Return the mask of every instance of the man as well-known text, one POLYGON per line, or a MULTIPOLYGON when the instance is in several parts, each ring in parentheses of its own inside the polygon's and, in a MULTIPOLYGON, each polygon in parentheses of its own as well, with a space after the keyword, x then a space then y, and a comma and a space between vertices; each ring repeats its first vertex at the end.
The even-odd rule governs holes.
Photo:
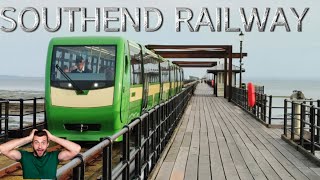
POLYGON ((45 130, 39 130, 33 129, 29 136, 23 138, 17 139, 12 140, 0 145, 0 152, 12 160, 19 161, 21 164, 23 172, 23 178, 32 179, 38 178, 51 179, 55 179, 56 177, 57 166, 60 161, 64 161, 69 160, 75 157, 79 153, 81 149, 80 145, 64 139, 52 135, 49 131, 45 130), (66 150, 59 151, 47 152, 50 140, 64 147, 66 150), (33 152, 30 152, 22 150, 15 150, 14 148, 25 144, 30 142, 32 141, 33 152))
POLYGON ((85 62, 83 58, 81 56, 77 56, 76 59, 76 69, 75 69, 70 72, 75 73, 91 73, 91 70, 89 69, 85 66, 85 62))

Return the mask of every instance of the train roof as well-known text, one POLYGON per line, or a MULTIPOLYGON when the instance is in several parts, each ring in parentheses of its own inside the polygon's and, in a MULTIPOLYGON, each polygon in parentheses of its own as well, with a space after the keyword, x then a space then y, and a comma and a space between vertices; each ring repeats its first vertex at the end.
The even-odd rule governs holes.
POLYGON ((122 37, 116 36, 82 36, 76 37, 76 36, 74 37, 56 37, 51 39, 50 44, 55 45, 57 44, 62 45, 70 45, 91 44, 102 44, 111 43, 115 44, 122 43, 126 42, 126 39, 122 37))

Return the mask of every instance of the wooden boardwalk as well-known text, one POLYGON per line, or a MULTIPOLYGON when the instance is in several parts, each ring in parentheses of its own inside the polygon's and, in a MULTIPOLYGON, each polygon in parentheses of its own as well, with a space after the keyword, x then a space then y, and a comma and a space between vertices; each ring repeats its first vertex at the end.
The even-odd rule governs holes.
POLYGON ((155 179, 162 180, 172 179, 174 180, 185 179, 189 180, 201 179, 206 180, 213 179, 217 180, 222 179, 234 180, 241 179, 245 180, 256 179, 269 179, 273 180, 282 179, 309 179, 320 180, 320 167, 312 163, 303 155, 281 139, 282 130, 278 129, 268 129, 238 107, 231 103, 227 102, 227 99, 212 96, 212 89, 205 84, 199 84, 195 93, 183 117, 179 128, 171 146, 164 159, 158 166, 153 174, 155 179))

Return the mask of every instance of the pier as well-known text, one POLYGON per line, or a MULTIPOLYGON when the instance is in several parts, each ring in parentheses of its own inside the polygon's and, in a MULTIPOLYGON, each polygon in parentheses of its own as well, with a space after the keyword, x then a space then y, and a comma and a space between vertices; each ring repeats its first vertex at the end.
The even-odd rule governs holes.
POLYGON ((225 98, 212 96, 212 88, 206 84, 200 83, 197 88, 175 132, 171 141, 165 150, 154 169, 150 179, 164 180, 169 179, 255 179, 320 179, 320 166, 312 162, 301 153, 281 139, 282 129, 268 128, 236 105, 228 102, 225 98))

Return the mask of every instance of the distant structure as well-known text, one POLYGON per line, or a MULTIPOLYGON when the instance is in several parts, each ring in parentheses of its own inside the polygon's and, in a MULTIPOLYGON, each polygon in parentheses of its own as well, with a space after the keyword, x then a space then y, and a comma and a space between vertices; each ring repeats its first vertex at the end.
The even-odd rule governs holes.
MULTIPOLYGON (((225 81, 226 81, 227 86, 229 84, 228 79, 229 81, 228 74, 227 75, 227 79, 225 80, 224 77, 225 68, 224 64, 220 64, 208 69, 207 68, 207 73, 212 73, 214 76, 214 94, 217 96, 224 96, 224 90, 225 92, 224 85, 225 81)), ((236 74, 239 73, 240 73, 240 67, 233 65, 232 66, 232 86, 236 86, 236 74)), ((245 72, 245 70, 246 69, 242 68, 242 72, 245 72)), ((228 71, 229 67, 227 64, 227 69, 228 71)))
POLYGON ((189 76, 189 80, 199 80, 199 77, 191 76, 189 76))

